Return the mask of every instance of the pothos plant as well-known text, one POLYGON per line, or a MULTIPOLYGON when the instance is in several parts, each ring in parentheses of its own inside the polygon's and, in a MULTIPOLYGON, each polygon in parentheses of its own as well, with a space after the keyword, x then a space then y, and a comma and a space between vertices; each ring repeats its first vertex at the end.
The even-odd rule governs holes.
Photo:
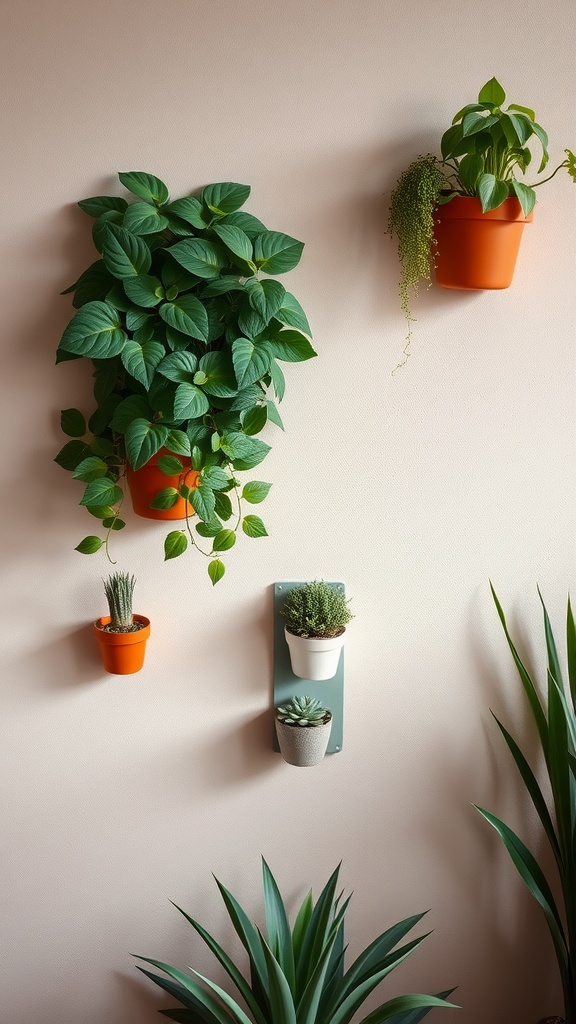
POLYGON ((505 107, 506 93, 496 78, 492 78, 480 90, 477 101, 465 106, 455 114, 451 125, 442 136, 440 144, 441 157, 431 154, 418 157, 400 176, 391 197, 388 232, 397 239, 401 269, 400 290, 401 306, 408 323, 407 347, 410 341, 412 317, 410 303, 411 292, 416 294, 420 280, 430 283, 435 256, 434 215, 437 208, 459 196, 478 197, 483 213, 496 209, 508 198, 517 197, 526 218, 536 203, 535 189, 551 179, 563 168, 576 182, 576 156, 568 149, 564 150, 565 158, 545 177, 527 184, 517 178, 527 172, 533 161, 531 145, 535 142, 540 154, 537 174, 543 173, 549 163, 548 134, 536 120, 535 112, 527 107, 512 103, 505 107))
POLYGON ((307 317, 298 301, 275 277, 294 269, 301 258, 303 243, 281 232, 268 230, 260 220, 241 209, 250 195, 250 186, 229 182, 210 184, 198 195, 171 200, 166 184, 150 173, 135 171, 117 175, 133 198, 99 196, 80 201, 78 206, 94 220, 92 235, 99 257, 64 294, 73 293, 74 314, 59 343, 56 362, 84 357, 91 360, 96 407, 88 419, 76 407, 62 411, 61 426, 69 439, 55 460, 86 486, 80 502, 103 526, 103 536, 87 535, 76 548, 87 555, 104 548, 110 560, 110 535, 126 526, 122 515, 127 469, 138 470, 160 451, 158 466, 168 476, 180 476, 179 486, 162 488, 152 502, 154 509, 169 509, 182 497, 187 504, 184 528, 170 531, 164 542, 165 559, 175 558, 192 546, 208 557, 208 573, 215 584, 226 571, 220 555, 234 545, 240 529, 251 538, 267 535, 261 517, 245 513, 245 504, 261 503, 272 485, 262 481, 239 482, 238 474, 260 465, 271 447, 257 436, 269 422, 284 428, 277 406, 284 396, 285 378, 279 362, 300 362, 315 356, 307 317), (186 484, 186 459, 198 474, 192 487, 186 484))

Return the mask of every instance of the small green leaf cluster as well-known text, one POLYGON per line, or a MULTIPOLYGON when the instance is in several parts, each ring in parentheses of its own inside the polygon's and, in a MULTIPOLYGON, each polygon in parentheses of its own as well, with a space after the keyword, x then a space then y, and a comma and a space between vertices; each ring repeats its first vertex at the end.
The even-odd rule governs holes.
POLYGON ((294 635, 304 637, 319 637, 330 638, 340 635, 353 617, 343 592, 338 586, 332 586, 322 581, 312 581, 296 587, 289 592, 280 610, 280 614, 284 617, 287 630, 294 635))
MULTIPOLYGON (((187 459, 200 474, 196 487, 166 487, 153 501, 154 508, 169 508, 182 496, 199 519, 197 535, 214 539, 209 558, 233 546, 239 526, 248 537, 267 536, 260 517, 240 513, 240 501, 262 502, 271 485, 256 481, 240 490, 236 472, 254 469, 267 455, 271 447, 258 437, 269 422, 284 428, 277 406, 284 396, 285 380, 280 362, 302 362, 315 356, 307 318, 297 299, 274 277, 292 270, 300 260, 304 244, 281 232, 268 230, 257 218, 241 209, 250 195, 250 186, 229 182, 210 184, 198 195, 171 200, 166 184, 152 174, 138 171, 118 174, 120 181, 132 194, 132 203, 120 196, 99 196, 80 201, 79 207, 94 220, 92 235, 99 257, 70 288, 76 312, 58 344, 57 362, 84 357, 92 362, 96 408, 88 420, 75 408, 62 412, 62 429, 69 438, 55 460, 86 485, 81 503, 105 526, 106 539, 88 535, 78 546, 79 552, 92 553, 107 545, 110 533, 126 526, 120 515, 127 466, 137 471, 163 448, 169 452, 160 468, 169 476, 181 474, 187 459)), ((166 540, 165 557, 173 558, 196 541, 187 521, 186 531, 176 531, 166 540)), ((223 563, 217 557, 208 567, 213 583, 223 575, 223 563)))
POLYGON ((132 626, 133 622, 133 594, 136 581, 135 577, 126 572, 116 572, 109 575, 104 581, 104 587, 109 609, 111 625, 120 629, 132 626))
POLYGON ((286 704, 276 707, 276 714, 279 721, 285 724, 304 727, 321 725, 331 717, 331 711, 324 707, 318 699, 310 696, 293 696, 286 704))
POLYGON ((576 182, 576 158, 570 150, 565 150, 566 158, 545 178, 529 185, 517 180, 517 174, 524 175, 533 159, 529 144, 536 140, 541 151, 538 173, 543 173, 549 160, 547 132, 536 122, 534 110, 512 103, 505 108, 506 93, 495 77, 480 89, 477 102, 468 104, 456 113, 450 127, 441 138, 441 157, 430 155, 418 157, 400 176, 391 197, 388 232, 397 239, 401 273, 400 290, 401 306, 408 322, 408 347, 411 333, 410 290, 416 292, 420 279, 429 283, 434 262, 434 213, 437 206, 445 204, 456 196, 470 196, 479 198, 484 213, 497 208, 507 199, 516 196, 526 217, 532 210, 536 200, 535 188, 549 180, 563 167, 576 182))
POLYGON ((569 686, 565 686, 553 630, 545 604, 539 592, 543 613, 543 629, 547 654, 546 699, 542 698, 511 637, 503 609, 491 584, 492 594, 510 651, 517 670, 537 736, 542 764, 545 768, 546 784, 544 789, 518 744, 502 723, 494 716, 539 819, 553 858, 546 856, 542 866, 517 834, 495 815, 477 806, 479 811, 499 835, 523 881, 543 911, 555 951, 564 999, 564 1018, 567 1023, 576 1021, 576 668, 576 628, 570 598, 567 603, 566 626, 566 654, 569 686), (552 881, 548 881, 549 863, 555 864, 552 881))
MULTIPOLYGON (((305 896, 292 927, 277 883, 267 863, 262 860, 265 928, 254 924, 233 894, 215 879, 232 925, 248 957, 248 966, 239 966, 205 927, 180 908, 176 908, 203 940, 230 980, 239 1001, 220 985, 190 968, 188 973, 159 960, 141 956, 135 958, 163 972, 158 974, 143 967, 138 968, 146 977, 179 1002, 182 1008, 161 1011, 169 1018, 190 1024, 349 1024, 374 989, 425 940, 425 934, 403 943, 404 938, 425 914, 413 915, 388 928, 367 947, 347 969, 345 963, 347 948, 344 939, 345 916, 350 902, 338 889, 339 867, 334 871, 315 902, 311 890, 305 896)), ((393 997, 362 1018, 358 1024, 383 1024, 389 1019, 395 1024, 416 1024, 431 1008, 455 1006, 446 1001, 453 988, 434 995, 416 993, 393 997)))

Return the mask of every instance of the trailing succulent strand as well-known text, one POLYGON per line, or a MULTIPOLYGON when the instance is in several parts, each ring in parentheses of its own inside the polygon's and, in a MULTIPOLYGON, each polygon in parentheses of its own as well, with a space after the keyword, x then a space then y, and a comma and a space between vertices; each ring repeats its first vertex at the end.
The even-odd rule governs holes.
POLYGON ((321 704, 319 700, 310 696, 294 696, 285 704, 277 707, 276 712, 278 720, 285 724, 304 727, 321 725, 331 717, 331 712, 321 704))
POLYGON ((267 229, 262 222, 242 209, 250 194, 250 186, 226 181, 209 185, 198 194, 171 201, 167 186, 157 177, 141 170, 118 174, 121 183, 131 194, 132 202, 121 196, 95 196, 77 204, 94 222, 92 232, 98 258, 69 289, 76 312, 60 340, 56 362, 84 357, 92 363, 96 408, 88 420, 74 407, 62 411, 60 426, 69 439, 54 460, 85 485, 81 503, 102 525, 104 536, 88 535, 76 546, 83 555, 108 550, 111 535, 127 526, 122 514, 127 469, 138 470, 156 456, 167 483, 152 500, 151 508, 168 511, 182 498, 186 504, 185 525, 168 533, 164 543, 164 559, 177 558, 191 545, 208 558, 208 573, 214 585, 225 572, 222 554, 233 547, 240 532, 253 539, 268 536, 262 518, 244 510, 265 500, 272 484, 254 479, 242 485, 238 474, 254 469, 267 455, 271 446, 257 436, 270 424, 284 429, 278 409, 286 388, 281 362, 302 362, 315 356, 307 318, 299 302, 276 277, 294 269, 301 258, 303 243, 284 233, 267 229), (190 465, 197 475, 186 483, 190 465))
MULTIPOLYGON (((349 1024, 368 996, 386 976, 423 942, 426 934, 398 945, 424 915, 414 915, 387 929, 366 948, 349 968, 345 968, 344 922, 350 899, 337 891, 339 868, 334 871, 315 902, 311 890, 306 895, 292 926, 275 878, 262 860, 265 928, 253 924, 235 897, 216 879, 217 884, 233 926, 248 956, 248 968, 244 973, 209 932, 184 911, 177 908, 209 948, 239 994, 240 1003, 224 988, 190 968, 188 973, 159 960, 140 956, 136 958, 162 972, 157 974, 142 967, 138 967, 148 978, 180 1003, 181 1008, 161 1010, 164 1015, 183 1024, 323 1024, 349 1024)), ((416 993, 396 996, 383 1003, 360 1020, 360 1024, 382 1024, 390 1019, 396 1024, 417 1024, 431 1008, 455 1006, 446 1001, 453 988, 434 995, 416 993)))
POLYGON ((133 623, 133 612, 132 608, 133 594, 136 581, 135 577, 125 572, 115 572, 107 577, 103 582, 109 609, 111 627, 123 628, 131 627, 133 623))

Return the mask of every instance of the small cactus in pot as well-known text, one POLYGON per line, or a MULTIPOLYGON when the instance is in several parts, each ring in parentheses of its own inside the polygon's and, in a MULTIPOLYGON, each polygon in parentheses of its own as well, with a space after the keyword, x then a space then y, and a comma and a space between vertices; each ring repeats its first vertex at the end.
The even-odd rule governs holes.
POLYGON ((146 642, 150 633, 150 620, 144 616, 134 614, 132 609, 133 595, 136 579, 133 575, 123 572, 115 572, 104 579, 104 588, 110 615, 99 618, 94 624, 95 633, 99 644, 102 660, 106 671, 116 674, 129 674, 139 671, 143 666, 146 642))
POLYGON ((276 708, 276 730, 281 753, 287 763, 297 766, 311 766, 317 764, 324 758, 328 744, 332 725, 332 712, 324 707, 318 699, 310 696, 294 696, 287 702, 276 708))

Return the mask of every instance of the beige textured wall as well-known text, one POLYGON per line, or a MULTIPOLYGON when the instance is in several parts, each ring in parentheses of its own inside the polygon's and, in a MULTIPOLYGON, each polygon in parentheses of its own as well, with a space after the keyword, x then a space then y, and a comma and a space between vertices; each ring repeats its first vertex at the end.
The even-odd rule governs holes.
POLYGON ((539 580, 559 630, 573 569, 576 492, 574 473, 574 189, 558 177, 543 194, 510 292, 488 294, 425 293, 418 304, 412 359, 392 378, 404 339, 393 247, 385 232, 387 194, 406 160, 433 147, 452 115, 494 73, 512 98, 535 107, 552 138, 553 158, 575 142, 573 45, 576 23, 573 3, 425 3, 196 0, 100 0, 4 0, 0 7, 2 190, 1 267, 2 429, 1 836, 0 1019, 7 1024, 152 1024, 163 1001, 134 970, 130 950, 209 970, 209 960, 167 901, 180 902, 228 942, 231 936, 210 875, 213 871, 259 914, 259 854, 266 855, 292 903, 342 860, 346 888, 355 890, 348 935, 353 952, 399 917, 430 907, 434 936, 387 983, 388 994, 456 985, 466 1024, 533 1020, 560 1007, 545 928, 498 845, 470 806, 473 800, 497 811, 539 842, 487 710, 492 704, 522 736, 526 723, 487 587, 492 576, 537 665, 543 656, 535 584, 539 580), (86 221, 74 201, 114 189, 116 170, 154 171, 179 195, 214 180, 251 183, 250 210, 267 223, 306 241, 304 259, 289 281, 312 322, 319 359, 287 369, 286 434, 275 433, 262 477, 275 483, 264 512, 270 539, 240 544, 231 554, 227 578, 214 590, 194 557, 163 565, 160 527, 136 522, 117 544, 118 566, 138 575, 137 607, 154 619, 146 669, 137 678, 104 677, 94 658, 88 623, 103 611, 101 585, 107 563, 72 551, 88 525, 76 485, 51 461, 60 444, 59 410, 90 394, 84 365, 54 366, 54 350, 72 307, 59 293, 92 258, 86 221), (306 774, 287 766, 268 749, 272 581, 316 577, 345 579, 356 613, 347 650, 345 752, 306 774))

